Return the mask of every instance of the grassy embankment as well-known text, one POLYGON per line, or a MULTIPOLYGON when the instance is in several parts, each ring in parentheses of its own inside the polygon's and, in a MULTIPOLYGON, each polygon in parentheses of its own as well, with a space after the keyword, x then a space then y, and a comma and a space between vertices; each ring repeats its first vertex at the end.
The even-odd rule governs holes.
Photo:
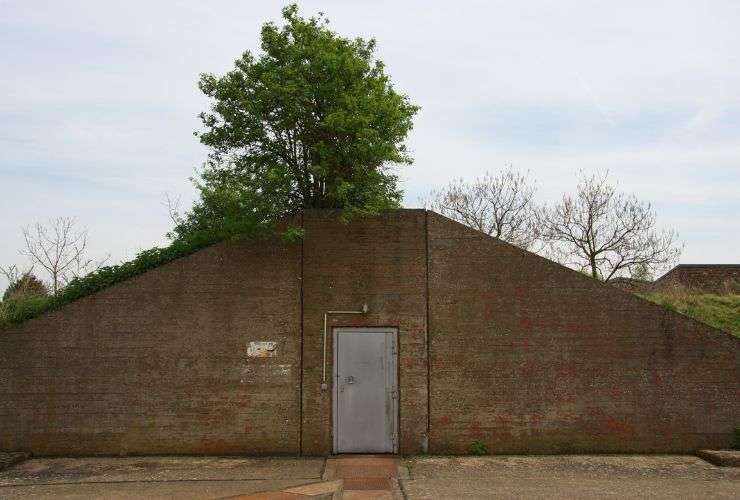
POLYGON ((644 293, 639 296, 675 311, 693 318, 734 335, 740 337, 740 295, 687 294, 644 293))

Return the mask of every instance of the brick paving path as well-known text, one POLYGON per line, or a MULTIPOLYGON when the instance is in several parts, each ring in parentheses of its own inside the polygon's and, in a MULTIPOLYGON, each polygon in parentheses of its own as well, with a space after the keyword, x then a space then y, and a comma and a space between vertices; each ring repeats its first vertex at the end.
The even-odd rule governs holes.
POLYGON ((342 479, 344 483, 344 498, 348 500, 381 499, 393 500, 397 496, 394 492, 397 483, 399 463, 397 457, 378 455, 346 455, 327 459, 327 466, 324 479, 342 479))

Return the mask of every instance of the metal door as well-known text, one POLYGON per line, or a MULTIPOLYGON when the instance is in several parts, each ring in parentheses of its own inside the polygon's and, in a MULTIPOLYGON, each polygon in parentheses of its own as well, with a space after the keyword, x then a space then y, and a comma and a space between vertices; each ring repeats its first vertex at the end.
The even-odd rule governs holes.
POLYGON ((335 453, 397 453, 397 421, 398 409, 396 348, 397 342, 397 333, 395 329, 383 328, 336 328, 334 332, 334 405, 333 432, 335 453))

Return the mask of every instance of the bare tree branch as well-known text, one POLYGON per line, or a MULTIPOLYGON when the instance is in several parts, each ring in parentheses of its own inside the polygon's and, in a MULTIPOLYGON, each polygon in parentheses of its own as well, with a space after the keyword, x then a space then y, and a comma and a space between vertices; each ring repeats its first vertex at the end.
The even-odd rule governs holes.
POLYGON ((546 256, 588 274, 595 278, 608 281, 617 276, 643 276, 656 273, 673 265, 679 258, 682 248, 677 241, 677 234, 672 230, 656 230, 656 214, 649 203, 639 201, 635 196, 618 193, 613 185, 608 182, 608 172, 587 176, 582 173, 575 198, 565 194, 559 203, 551 207, 544 206, 538 213, 539 226, 542 230, 542 238, 546 243, 546 256))
POLYGON ((179 195, 174 199, 170 197, 169 193, 165 193, 165 202, 163 203, 166 207, 170 218, 173 224, 176 226, 182 222, 182 217, 179 210, 181 201, 181 197, 179 195))
MULTIPOLYGON (((0 266, 0 274, 8 281, 8 290, 4 293, 7 295, 11 289, 13 290, 13 294, 26 295, 30 292, 34 284, 32 280, 36 278, 33 275, 33 264, 23 269, 16 265, 11 265, 6 267, 0 266)), ((39 285, 43 287, 43 283, 39 285)))
POLYGON ((32 263, 41 267, 48 276, 53 295, 57 295, 62 288, 73 279, 85 275, 98 269, 108 260, 109 256, 96 261, 86 256, 88 242, 86 230, 75 230, 76 220, 71 217, 61 217, 50 220, 47 227, 38 223, 34 226, 24 228, 23 232, 26 248, 20 252, 29 257, 32 263))
POLYGON ((433 191, 422 201, 425 207, 487 234, 511 243, 525 249, 531 248, 537 240, 539 231, 536 226, 536 211, 533 199, 536 189, 527 174, 519 173, 509 166, 507 169, 495 175, 487 173, 481 178, 477 178, 472 182, 466 182, 461 179, 455 179, 446 187, 438 191, 433 191))

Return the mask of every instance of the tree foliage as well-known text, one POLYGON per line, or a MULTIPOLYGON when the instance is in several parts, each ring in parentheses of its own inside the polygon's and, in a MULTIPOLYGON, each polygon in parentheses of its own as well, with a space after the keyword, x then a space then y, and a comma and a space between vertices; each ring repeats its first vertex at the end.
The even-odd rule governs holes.
POLYGON ((383 63, 375 58, 375 40, 345 39, 328 28, 328 21, 322 15, 306 19, 299 16, 297 6, 291 5, 283 9, 284 26, 266 23, 261 30, 261 54, 256 56, 247 50, 235 63, 235 68, 223 76, 203 74, 198 86, 212 101, 211 110, 200 115, 204 128, 198 135, 202 143, 210 148, 209 159, 196 183, 201 196, 190 212, 178 220, 172 236, 179 237, 194 231, 225 226, 245 218, 269 223, 305 208, 341 208, 348 214, 371 212, 400 205, 401 195, 392 166, 413 162, 404 142, 418 108, 395 90, 385 72, 383 63))
POLYGON ((527 174, 521 174, 510 167, 495 175, 487 173, 482 177, 469 182, 456 178, 441 190, 433 190, 423 202, 425 207, 487 234, 511 243, 527 250, 537 241, 538 231, 536 224, 536 206, 534 201, 535 187, 527 174))
POLYGON ((582 174, 574 196, 564 195, 560 202, 550 207, 543 207, 538 217, 543 239, 547 244, 548 256, 605 282, 617 276, 627 276, 638 278, 655 274, 671 266, 678 260, 682 248, 678 245, 676 232, 669 230, 657 230, 656 225, 656 214, 649 203, 642 202, 633 195, 620 194, 608 180, 608 173, 588 176, 582 174))
POLYGON ((3 301, 16 297, 26 297, 31 296, 44 297, 49 295, 49 291, 47 286, 43 282, 30 272, 25 272, 17 279, 10 282, 2 297, 3 301))

